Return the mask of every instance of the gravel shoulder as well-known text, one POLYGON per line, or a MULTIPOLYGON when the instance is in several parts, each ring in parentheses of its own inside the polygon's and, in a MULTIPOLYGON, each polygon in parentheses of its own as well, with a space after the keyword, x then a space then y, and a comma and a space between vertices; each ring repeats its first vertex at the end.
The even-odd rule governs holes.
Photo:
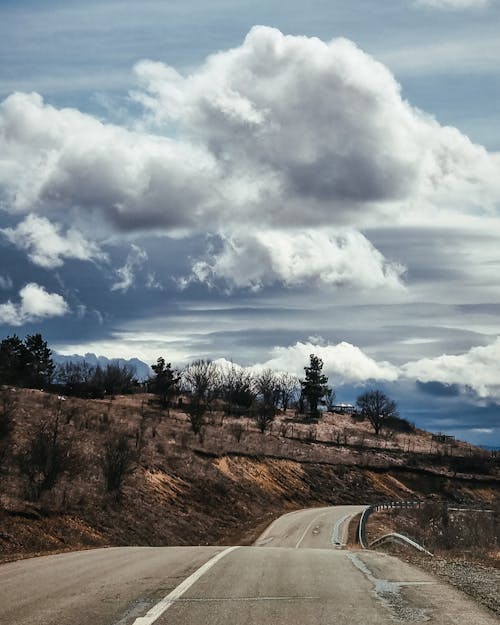
POLYGON ((418 566, 455 587, 470 596, 480 604, 500 615, 500 569, 464 559, 452 558, 445 558, 441 556, 430 557, 414 554, 403 553, 398 550, 398 556, 411 563, 418 566))

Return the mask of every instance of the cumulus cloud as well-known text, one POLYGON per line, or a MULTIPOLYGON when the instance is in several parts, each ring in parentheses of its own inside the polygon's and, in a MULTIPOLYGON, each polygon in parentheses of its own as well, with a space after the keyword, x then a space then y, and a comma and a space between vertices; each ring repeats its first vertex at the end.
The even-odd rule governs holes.
POLYGON ((265 362, 253 367, 257 369, 269 368, 280 371, 285 371, 298 375, 304 375, 304 367, 309 361, 309 356, 313 353, 323 359, 325 372, 330 376, 335 384, 342 384, 349 383, 356 384, 371 381, 395 381, 399 375, 398 368, 385 361, 378 362, 368 356, 358 347, 346 342, 342 342, 335 345, 319 345, 309 341, 307 342, 299 342, 287 347, 277 346, 272 349, 271 358, 265 362))
POLYGON ((165 64, 143 61, 135 68, 141 88, 132 96, 144 106, 145 113, 136 125, 138 131, 107 124, 73 109, 57 109, 46 104, 38 94, 12 94, 2 104, 0 116, 2 206, 20 211, 69 210, 100 213, 119 229, 161 228, 212 231, 248 223, 265 227, 337 225, 358 225, 369 217, 375 221, 401 214, 407 201, 424 200, 447 205, 491 209, 500 195, 497 172, 499 157, 472 143, 457 130, 441 126, 401 98, 400 87, 389 70, 345 38, 326 43, 316 38, 289 36, 269 27, 254 27, 240 46, 211 56, 187 77, 165 64))
POLYGON ((438 194, 441 199, 458 188, 488 185, 497 192, 495 165, 499 162, 454 129, 441 126, 402 99, 399 86, 388 69, 344 38, 325 43, 316 38, 285 36, 275 29, 256 26, 238 48, 211 56, 203 66, 185 78, 172 68, 158 63, 142 62, 135 68, 147 93, 140 93, 135 97, 150 109, 158 123, 177 123, 190 136, 202 141, 217 159, 233 191, 246 195, 268 220, 274 217, 277 223, 355 222, 369 205, 371 211, 382 202, 390 213, 398 209, 391 203, 419 195, 438 194), (247 196, 249 177, 254 195, 247 196), (269 213, 269 206, 279 209, 269 213))
POLYGON ((39 211, 49 206, 52 211, 77 209, 88 215, 95 211, 103 215, 117 227, 126 229, 143 228, 153 224, 174 227, 180 224, 192 226, 193 208, 199 211, 207 200, 206 191, 214 176, 207 176, 212 160, 206 151, 178 140, 131 131, 121 127, 102 123, 91 116, 72 109, 57 109, 44 103, 40 95, 16 93, 8 97, 2 104, 0 116, 0 136, 3 148, 0 169, 0 184, 3 188, 3 205, 20 211, 39 211))
POLYGON ((47 218, 30 214, 14 228, 5 228, 0 231, 9 241, 19 249, 26 250, 30 259, 34 264, 50 269, 59 267, 64 264, 64 259, 75 259, 84 260, 101 259, 105 257, 96 244, 86 240, 78 230, 71 228, 65 234, 61 234, 61 225, 51 223, 47 218))
POLYGON ((483 8, 489 4, 489 0, 415 0, 415 5, 424 7, 428 7, 437 9, 456 10, 483 8))
POLYGON ((220 281, 230 288, 242 288, 257 291, 264 287, 279 283, 290 288, 305 285, 346 285, 364 289, 383 287, 402 288, 401 278, 404 268, 396 263, 388 262, 363 235, 354 231, 348 231, 338 234, 310 229, 297 232, 270 230, 232 234, 222 237, 222 250, 211 252, 208 257, 195 263, 192 269, 192 278, 212 286, 220 281))
POLYGON ((324 369, 331 378, 334 384, 362 384, 368 382, 391 382, 404 378, 425 383, 438 383, 448 387, 458 388, 468 393, 470 399, 485 400, 500 403, 500 383, 498 375, 498 363, 500 359, 500 336, 493 343, 487 346, 477 346, 462 354, 456 355, 444 355, 412 361, 398 367, 389 362, 376 360, 368 356, 358 347, 346 342, 325 345, 313 339, 306 342, 298 342, 294 345, 273 347, 269 360, 251 367, 258 370, 269 368, 281 371, 288 371, 297 375, 303 375, 303 368, 312 352, 324 360, 324 369))
POLYGON ((402 368, 406 376, 424 382, 437 382, 448 385, 459 385, 473 391, 479 398, 500 400, 500 382, 498 374, 498 363, 500 359, 500 336, 491 345, 474 347, 464 354, 454 355, 445 354, 434 358, 428 358, 408 363, 402 368))
MULTIPOLYGON (((147 252, 135 244, 132 244, 130 253, 128 255, 125 264, 116 270, 117 280, 110 289, 113 291, 127 292, 130 288, 134 286, 136 279, 136 272, 143 267, 148 259, 147 252)), ((154 278, 151 274, 147 277, 147 283, 152 289, 151 284, 156 285, 154 278)))
POLYGON ((35 283, 29 283, 19 291, 20 302, 15 303, 10 300, 0 305, 0 323, 13 326, 20 326, 24 324, 41 320, 46 318, 62 316, 69 312, 69 306, 61 295, 47 292, 45 288, 35 283))

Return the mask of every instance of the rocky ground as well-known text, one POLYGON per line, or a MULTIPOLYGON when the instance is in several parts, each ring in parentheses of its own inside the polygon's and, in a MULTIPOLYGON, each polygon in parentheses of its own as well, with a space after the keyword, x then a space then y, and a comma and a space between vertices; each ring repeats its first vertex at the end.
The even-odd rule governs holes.
POLYGON ((438 507, 434 501, 430 511, 406 510, 377 512, 370 517, 367 526, 367 536, 369 542, 389 532, 398 532, 416 540, 432 552, 432 557, 407 547, 387 543, 382 547, 378 547, 423 568, 437 577, 453 585, 496 613, 500 615, 500 556, 498 526, 493 523, 489 512, 451 512, 445 528, 438 525, 438 507), (462 549, 459 544, 464 542, 463 531, 469 541, 462 549), (475 534, 471 531, 474 525, 480 530, 475 534), (477 520, 485 515, 489 516, 487 521, 477 520))

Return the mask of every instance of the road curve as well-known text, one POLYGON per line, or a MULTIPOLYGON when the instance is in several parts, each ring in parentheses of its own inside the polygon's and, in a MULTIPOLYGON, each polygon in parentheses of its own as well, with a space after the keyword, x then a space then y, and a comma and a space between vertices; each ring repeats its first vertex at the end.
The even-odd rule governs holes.
POLYGON ((447 625, 494 625, 499 620, 459 592, 429 575, 390 556, 370 551, 350 551, 339 548, 345 540, 347 518, 363 507, 342 507, 301 510, 277 519, 262 535, 253 547, 187 547, 153 548, 135 547, 102 549, 37 558, 0 566, 0 625, 272 625, 372 625, 425 622, 447 625))
POLYGON ((367 506, 333 506, 329 507, 316 508, 300 510, 284 515, 275 520, 264 532, 255 543, 256 546, 298 548, 309 548, 326 549, 343 547, 347 542, 347 531, 350 520, 357 514, 363 511, 367 506))

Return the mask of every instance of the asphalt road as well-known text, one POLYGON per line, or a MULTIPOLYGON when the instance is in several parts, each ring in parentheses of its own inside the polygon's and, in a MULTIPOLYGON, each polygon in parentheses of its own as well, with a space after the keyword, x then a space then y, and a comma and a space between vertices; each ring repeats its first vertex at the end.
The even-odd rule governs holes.
POLYGON ((0 566, 0 625, 244 625, 370 625, 427 622, 443 625, 483 625, 498 624, 497 618, 449 586, 391 556, 369 551, 350 551, 342 549, 348 518, 362 507, 337 507, 301 511, 281 517, 266 530, 253 547, 112 548, 43 557, 0 566))
POLYGON ((255 543, 258 546, 300 548, 308 548, 329 549, 333 547, 338 548, 344 546, 347 542, 347 531, 349 522, 354 516, 362 511, 367 506, 335 506, 329 507, 301 510, 284 515, 272 523, 264 532, 255 543))

